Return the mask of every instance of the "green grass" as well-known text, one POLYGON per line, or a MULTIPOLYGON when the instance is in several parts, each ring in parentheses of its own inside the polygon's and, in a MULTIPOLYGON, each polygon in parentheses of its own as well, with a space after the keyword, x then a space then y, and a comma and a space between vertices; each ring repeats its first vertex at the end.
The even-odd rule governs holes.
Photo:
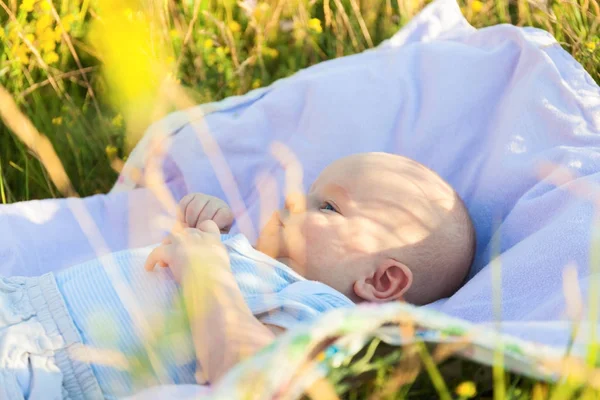
MULTIPOLYGON (((110 190, 117 174, 110 165, 113 158, 123 159, 150 120, 142 118, 133 122, 125 110, 139 99, 145 88, 126 81, 121 89, 112 76, 101 74, 100 66, 115 62, 89 34, 102 15, 104 23, 110 23, 109 16, 135 22, 152 11, 163 18, 153 33, 165 50, 166 54, 152 54, 171 66, 173 76, 198 104, 244 93, 255 87, 264 86, 321 61, 356 53, 374 46, 392 35, 425 6, 428 1, 412 0, 279 0, 259 1, 254 13, 248 14, 233 0, 138 1, 78 0, 54 0, 54 11, 45 0, 0 0, 0 20, 4 28, 0 33, 0 84, 5 87, 36 128, 50 139, 76 190, 82 197, 110 190)), ((600 83, 600 8, 597 0, 530 2, 526 0, 459 0, 460 7, 471 24, 481 27, 504 23, 547 29, 579 63, 600 83)), ((0 125, 0 201, 4 203, 60 196, 38 159, 5 125, 0 125)), ((368 359, 346 363, 329 376, 338 394, 347 399, 363 398, 382 391, 393 379, 407 353, 378 345, 368 359)), ((429 398, 438 396, 439 379, 431 380, 431 376, 441 377, 450 394, 461 381, 475 380, 479 397, 494 398, 492 369, 451 358, 437 366, 438 374, 425 367, 412 383, 396 388, 390 398, 429 398)), ((522 377, 506 374, 506 399, 544 398, 549 388, 522 377)))
MULTIPOLYGON (((434 374, 420 365, 423 352, 414 347, 399 349, 374 340, 356 356, 348 360, 330 374, 327 379, 335 388, 339 397, 350 400, 370 398, 387 399, 425 399, 440 398, 446 395, 459 399, 460 385, 467 383, 474 386, 477 398, 494 399, 494 381, 492 368, 457 357, 450 357, 436 365, 434 374), (415 370, 414 379, 406 379, 401 385, 398 373, 415 370), (434 383, 438 376, 442 379, 444 387, 441 391, 434 383), (415 360, 410 360, 412 354, 415 360)), ((505 380, 511 384, 506 386, 506 394, 502 399, 530 399, 535 387, 539 390, 549 391, 550 385, 532 379, 507 372, 505 380)), ((424 350, 432 354, 435 350, 435 345, 428 345, 424 350)))

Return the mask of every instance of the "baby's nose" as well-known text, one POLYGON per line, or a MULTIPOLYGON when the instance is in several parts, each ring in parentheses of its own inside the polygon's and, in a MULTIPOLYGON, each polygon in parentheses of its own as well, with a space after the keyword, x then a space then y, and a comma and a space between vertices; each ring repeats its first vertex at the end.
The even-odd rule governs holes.
POLYGON ((306 208, 306 199, 304 195, 299 193, 294 193, 287 196, 285 200, 285 210, 291 214, 296 214, 305 212, 306 208))

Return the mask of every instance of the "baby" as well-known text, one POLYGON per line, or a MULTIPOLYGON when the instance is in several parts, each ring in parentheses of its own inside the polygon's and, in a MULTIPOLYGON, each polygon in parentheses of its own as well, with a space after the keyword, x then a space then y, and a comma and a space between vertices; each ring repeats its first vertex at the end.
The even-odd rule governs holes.
POLYGON ((180 203, 182 218, 188 228, 168 236, 159 246, 117 253, 56 273, 34 278, 0 277, 0 398, 112 398, 129 394, 142 387, 163 382, 187 383, 216 381, 233 365, 271 342, 278 333, 334 308, 351 306, 359 302, 381 302, 403 300, 420 306, 453 294, 463 281, 474 256, 475 238, 470 217, 458 195, 437 174, 412 160, 391 154, 369 153, 345 157, 326 167, 305 196, 287 198, 285 210, 274 214, 261 233, 255 248, 241 235, 219 235, 231 226, 234 216, 222 200, 200 194, 186 196, 180 203), (158 335, 151 327, 165 327, 158 335), (133 372, 142 377, 134 383, 133 372))

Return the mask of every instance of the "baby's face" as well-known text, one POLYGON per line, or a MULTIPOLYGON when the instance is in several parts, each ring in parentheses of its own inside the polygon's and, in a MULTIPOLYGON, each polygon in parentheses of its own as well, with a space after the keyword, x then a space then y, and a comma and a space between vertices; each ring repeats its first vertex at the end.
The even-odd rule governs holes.
POLYGON ((422 206, 423 190, 429 190, 420 165, 409 160, 400 169, 397 162, 391 164, 384 155, 367 154, 347 157, 333 163, 322 172, 311 187, 306 196, 292 196, 287 198, 285 209, 274 214, 261 233, 257 246, 259 250, 282 261, 308 279, 323 282, 353 299, 353 285, 355 281, 371 273, 377 261, 377 255, 382 249, 409 245, 423 239, 433 227, 429 215, 432 211, 422 206))

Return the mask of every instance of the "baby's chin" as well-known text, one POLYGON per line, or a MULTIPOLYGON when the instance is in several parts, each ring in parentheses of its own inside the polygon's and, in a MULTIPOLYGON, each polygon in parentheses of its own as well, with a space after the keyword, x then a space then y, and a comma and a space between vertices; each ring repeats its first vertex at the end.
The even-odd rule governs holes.
POLYGON ((267 224, 260 233, 255 247, 257 250, 273 258, 285 257, 284 251, 282 243, 282 235, 280 226, 278 226, 267 224))
POLYGON ((290 257, 289 250, 283 238, 283 232, 279 226, 278 229, 274 231, 261 231, 255 249, 278 261, 288 266, 301 276, 305 276, 303 267, 290 257))
POLYGON ((270 257, 275 258, 280 258, 280 247, 277 238, 272 235, 265 234, 264 235, 262 231, 256 243, 255 249, 265 254, 270 257))
POLYGON ((259 251, 273 258, 277 258, 285 256, 283 253, 282 238, 283 237, 282 228, 278 215, 275 212, 260 232, 255 248, 259 251))
POLYGON ((277 260, 282 263, 291 268, 295 272, 301 276, 308 279, 305 269, 288 257, 278 257, 277 260))

